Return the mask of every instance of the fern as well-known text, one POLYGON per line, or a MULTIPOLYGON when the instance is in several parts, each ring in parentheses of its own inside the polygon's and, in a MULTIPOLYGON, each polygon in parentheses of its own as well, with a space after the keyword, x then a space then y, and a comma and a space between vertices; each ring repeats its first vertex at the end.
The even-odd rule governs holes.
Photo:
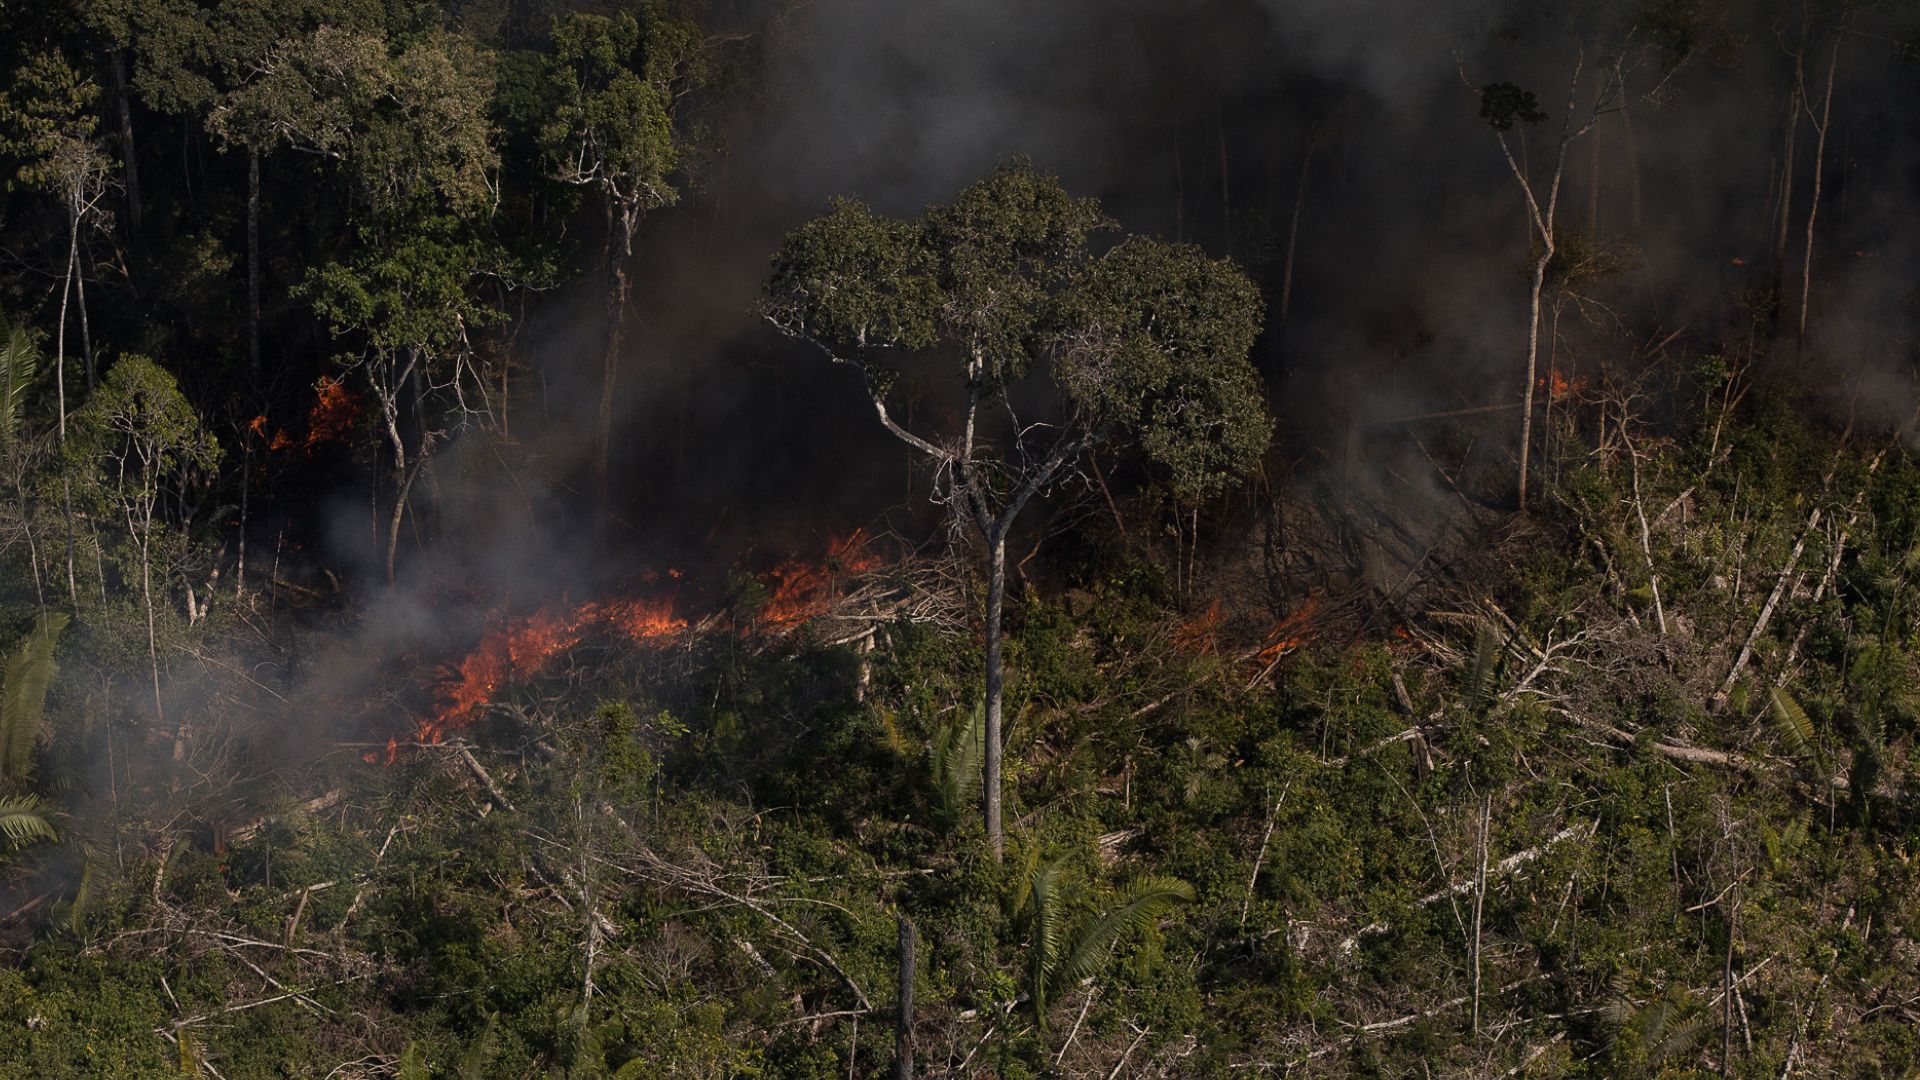
POLYGON ((980 790, 984 752, 984 702, 977 702, 966 719, 942 726, 935 734, 930 745, 930 761, 940 816, 950 822, 960 819, 969 812, 980 790))
POLYGON ((39 618, 34 629, 21 641, 0 671, 0 777, 17 784, 28 779, 32 768, 34 750, 44 718, 46 695, 57 670, 54 654, 55 644, 69 621, 65 612, 45 612, 39 618))
POLYGON ((52 841, 57 839, 57 834, 49 820, 39 811, 37 798, 31 795, 0 797, 0 835, 10 847, 16 850, 38 841, 52 841))
POLYGON ((1813 755, 1814 728, 1811 719, 1799 702, 1784 690, 1777 688, 1771 691, 1769 713, 1781 742, 1791 756, 1805 758, 1813 755))

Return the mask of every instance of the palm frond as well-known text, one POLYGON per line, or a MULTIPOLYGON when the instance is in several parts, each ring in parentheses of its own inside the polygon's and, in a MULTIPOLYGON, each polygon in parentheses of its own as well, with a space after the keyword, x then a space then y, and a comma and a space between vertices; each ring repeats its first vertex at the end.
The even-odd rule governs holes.
POLYGON ((44 718, 46 696, 57 670, 54 655, 55 643, 68 623, 68 614, 50 610, 40 616, 35 627, 16 648, 0 671, 0 777, 15 782, 27 779, 33 763, 33 754, 44 718))
POLYGON ((1797 700, 1783 689, 1776 688, 1771 691, 1769 713, 1780 741, 1790 755, 1797 757, 1811 756, 1813 752, 1814 729, 1812 720, 1797 700))
POLYGON ((0 835, 11 848, 17 849, 39 841, 55 841, 58 837, 53 825, 40 810, 37 798, 31 795, 0 797, 0 835))
POLYGON ((487 1074, 487 1064, 492 1052, 492 1045, 498 1021, 498 1012, 488 1014, 486 1023, 478 1036, 461 1055, 456 1067, 456 1072, 460 1080, 484 1080, 487 1074))
POLYGON ((980 791, 984 753, 984 701, 976 703, 966 719, 944 725, 934 734, 930 748, 931 768, 940 814, 951 823, 969 813, 980 791))
POLYGON ((76 938, 85 938, 88 918, 91 906, 95 870, 93 862, 90 860, 84 865, 81 876, 67 914, 67 920, 69 928, 76 938))
POLYGON ((40 375, 44 359, 39 350, 37 335, 23 324, 7 324, 0 332, 0 449, 12 446, 19 438, 25 421, 25 404, 33 386, 40 375))
POLYGON ((410 1041, 403 1051, 395 1072, 396 1080, 431 1080, 431 1071, 419 1043, 410 1041))
POLYGON ((1195 895, 1192 886, 1185 881, 1165 876, 1147 876, 1134 881, 1123 892, 1119 906, 1085 923, 1074 937, 1073 943, 1051 973, 1054 989, 1058 991, 1096 974, 1104 964, 1113 945, 1122 937, 1149 927, 1177 903, 1193 902, 1195 895))
POLYGON ((1060 952, 1064 929, 1065 873, 1060 862, 1055 860, 1039 864, 1030 875, 1027 891, 1030 898, 1032 938, 1030 950, 1030 997, 1041 1026, 1045 1028, 1045 1012, 1051 980, 1060 952))
POLYGON ((1466 680, 1466 702, 1469 709, 1476 712, 1485 706, 1490 696, 1493 670, 1498 657, 1499 639, 1491 624, 1483 620, 1477 624, 1473 653, 1466 680))

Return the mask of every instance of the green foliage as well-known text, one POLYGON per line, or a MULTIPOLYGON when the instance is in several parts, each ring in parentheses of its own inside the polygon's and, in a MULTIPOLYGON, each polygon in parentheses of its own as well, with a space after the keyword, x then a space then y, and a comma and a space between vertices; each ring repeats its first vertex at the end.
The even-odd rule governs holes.
POLYGON ((97 85, 56 52, 37 52, 9 76, 0 92, 0 155, 16 158, 20 167, 4 186, 9 190, 19 186, 68 192, 84 179, 104 172, 107 166, 94 136, 99 121, 92 108, 99 92, 97 85))
POLYGON ((38 797, 30 795, 0 796, 0 837, 11 848, 16 850, 36 842, 57 840, 58 836, 51 823, 40 809, 38 797))
POLYGON ((556 18, 551 30, 552 48, 546 58, 546 121, 537 136, 554 178, 564 183, 596 187, 614 204, 638 212, 673 204, 679 196, 671 178, 681 162, 682 146, 675 130, 674 115, 680 96, 705 78, 707 61, 703 36, 691 18, 662 0, 650 1, 612 16, 572 13, 556 18))
POLYGON ((40 349, 40 335, 25 323, 0 320, 0 454, 12 452, 18 445, 24 433, 30 395, 43 372, 45 361, 40 349))
POLYGON ((929 744, 929 762, 939 813, 950 824, 961 820, 970 813, 979 796, 984 748, 984 702, 977 702, 963 717, 940 726, 929 744))
POLYGON ((1073 420, 1071 434, 1090 444, 1128 432, 1148 462, 1189 499, 1212 495, 1252 465, 1267 444, 1272 431, 1248 354, 1261 325, 1263 308, 1254 285, 1231 262, 1209 259, 1196 247, 1136 237, 1096 254, 1092 238, 1115 227, 1094 201, 1070 196, 1059 181, 1016 159, 910 222, 882 217, 856 201, 842 200, 785 238, 766 286, 763 310, 776 327, 866 368, 874 392, 883 395, 909 353, 958 358, 971 396, 997 394, 1044 363, 1073 420))
POLYGON ((1497 132, 1511 131, 1517 121, 1532 124, 1547 120, 1547 115, 1539 109, 1536 95, 1530 91, 1524 91, 1513 83, 1503 82, 1486 84, 1480 89, 1481 105, 1479 115, 1497 132))
POLYGON ((55 646, 69 619, 65 612, 49 611, 40 615, 33 630, 22 639, 0 669, 0 779, 17 786, 31 777, 34 751, 45 723, 46 698, 56 673, 55 646))
POLYGON ((1049 1003, 1081 983, 1097 976, 1110 960, 1113 948, 1122 938, 1149 928, 1177 903, 1192 903, 1195 894, 1190 884, 1165 876, 1147 876, 1135 880, 1117 894, 1115 906, 1102 913, 1075 913, 1074 906, 1079 886, 1075 873, 1058 859, 1035 863, 1014 892, 1013 915, 1026 917, 1029 934, 1026 991, 1037 1022, 1045 1030, 1049 1003))

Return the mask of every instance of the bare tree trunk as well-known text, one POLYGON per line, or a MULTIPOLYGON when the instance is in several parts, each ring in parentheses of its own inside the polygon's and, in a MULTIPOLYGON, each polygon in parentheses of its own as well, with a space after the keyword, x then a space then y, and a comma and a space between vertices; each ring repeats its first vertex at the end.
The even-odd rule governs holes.
POLYGON ((895 1054, 891 1080, 914 1080, 914 1049, 915 1045, 914 1022, 914 985, 916 940, 914 923, 902 912, 897 916, 898 930, 898 982, 895 1054))
POLYGON ((1292 285, 1294 278, 1297 243, 1304 202, 1306 196, 1311 162, 1317 138, 1318 122, 1309 131, 1303 154, 1300 172, 1291 213, 1279 306, 1279 318, 1284 323, 1289 316, 1292 285))
MULTIPOLYGON (((66 439, 66 406, 64 372, 67 311, 72 282, 77 262, 78 212, 78 189, 69 193, 70 238, 68 263, 62 289, 60 309, 56 332, 56 369, 57 443, 64 448, 66 439)), ((77 619, 80 610, 77 591, 74 516, 71 498, 71 481, 62 471, 62 490, 68 587, 70 604, 77 619)))
POLYGON ((1588 200, 1586 224, 1586 232, 1590 237, 1598 235, 1601 191, 1601 143, 1599 127, 1596 125, 1590 136, 1588 171, 1588 200))
POLYGON ((85 270, 84 263, 76 263, 74 276, 75 294, 75 302, 81 333, 82 356, 87 388, 90 396, 94 389, 96 380, 96 370, 95 357, 92 347, 89 318, 85 292, 85 270))
POLYGON ((1790 229, 1794 181, 1798 122, 1801 105, 1798 81, 1788 96, 1788 111, 1782 169, 1782 187, 1778 210, 1773 262, 1774 288, 1776 295, 1783 290, 1790 229))
POLYGON ((411 466, 396 477, 396 493, 387 528, 385 565, 386 579, 389 585, 395 582, 398 538, 410 496, 410 489, 427 461, 425 447, 411 466))
POLYGON ((69 193, 69 255, 63 285, 56 334, 56 391, 58 440, 61 445, 65 444, 67 414, 64 377, 65 343, 69 304, 78 258, 79 210, 79 193, 76 189, 69 193))
POLYGON ((248 353, 250 374, 257 380, 261 372, 260 327, 261 266, 259 242, 259 218, 260 184, 259 155, 257 148, 250 144, 247 149, 248 165, 248 181, 246 235, 248 266, 248 353))
POLYGON ((1631 108, 1622 112, 1627 149, 1630 189, 1630 224, 1633 232, 1637 237, 1643 226, 1643 206, 1641 176, 1631 108))
POLYGON ((594 487, 600 527, 603 537, 611 511, 609 465, 612 421, 620 350, 623 344, 630 291, 628 268, 637 221, 637 208, 616 207, 609 203, 609 221, 606 315, 601 394, 599 403, 594 451, 594 487))
POLYGON ((1481 1026, 1482 962, 1482 932, 1484 903, 1487 879, 1491 798, 1489 794, 1483 804, 1483 811, 1480 822, 1471 947, 1473 968, 1472 983, 1472 1029, 1477 1040, 1481 1026))
POLYGON ((1728 939, 1724 957, 1723 974, 1722 1058, 1720 1071, 1722 1076, 1731 1075, 1731 1060, 1733 1041, 1733 1028, 1732 1017, 1736 988, 1734 981, 1735 944, 1737 939, 1739 907, 1739 887, 1737 878, 1728 901, 1728 939))
MULTIPOLYGON (((164 708, 158 660, 156 622, 150 570, 150 532, 152 523, 150 519, 145 526, 149 531, 138 538, 141 566, 142 592, 151 678, 151 685, 156 721, 162 727, 165 723, 164 708)), ((172 753, 173 760, 180 761, 185 757, 186 728, 182 725, 176 728, 172 753)))
POLYGON ((142 222, 142 196, 127 80, 125 55, 121 49, 115 48, 108 51, 110 78, 115 101, 127 198, 128 223, 132 230, 139 230, 142 222))
POLYGON ((251 483, 251 457, 253 434, 250 426, 243 426, 240 433, 243 450, 243 462, 240 486, 239 524, 237 536, 236 580, 235 594, 236 599, 244 598, 246 590, 247 548, 247 533, 249 525, 249 498, 251 483))
POLYGON ((1520 510, 1525 511, 1527 507, 1530 449, 1537 375, 1541 299, 1545 273, 1553 252, 1551 233, 1543 236, 1544 247, 1542 253, 1535 261, 1530 278, 1528 342, 1522 414, 1517 504, 1520 510))
POLYGON ((1825 148, 1830 127, 1830 118, 1840 41, 1837 33, 1831 49, 1821 116, 1815 129, 1817 135, 1811 199, 1807 221, 1797 330, 1798 340, 1804 344, 1807 328, 1815 229, 1823 186, 1825 148))
POLYGON ((1002 615, 1004 601, 1006 556, 1004 526, 995 526, 986 538, 989 548, 990 568, 986 608, 985 695, 985 718, 982 793, 986 829, 996 862, 1003 858, 1005 846, 1002 819, 1002 714, 1004 682, 1002 615))

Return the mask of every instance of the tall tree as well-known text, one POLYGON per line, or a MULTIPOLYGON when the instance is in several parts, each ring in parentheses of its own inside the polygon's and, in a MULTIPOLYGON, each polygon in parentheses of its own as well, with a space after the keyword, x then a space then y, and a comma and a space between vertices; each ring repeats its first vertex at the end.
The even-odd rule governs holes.
POLYGON ((1178 489, 1197 494, 1214 491, 1258 458, 1272 432, 1248 355, 1261 324, 1262 304, 1252 283, 1231 262, 1210 260, 1197 248, 1135 236, 1098 252, 1093 238, 1113 226, 1093 200, 1071 197, 1054 178, 1016 160, 912 221, 883 217, 857 201, 843 200, 787 237, 775 258, 763 309, 772 325, 859 372, 880 424, 936 466, 935 498, 978 533, 986 558, 983 816, 996 858, 1003 854, 1002 787, 1004 670, 1002 621, 1008 533, 1029 501, 1067 473, 1088 450, 1125 432, 1178 489), (934 433, 912 431, 895 416, 888 398, 909 365, 957 363, 961 396, 956 429, 934 433), (1025 397, 1046 388, 1045 418, 1024 420, 1015 413, 1014 396, 1025 397))
POLYGON ((278 130, 287 141, 338 158, 351 185, 357 242, 347 257, 314 270, 303 288, 335 331, 358 346, 348 358, 378 402, 391 461, 390 505, 383 524, 386 577, 393 579, 399 533, 415 481, 448 431, 435 425, 449 419, 456 426, 475 410, 465 395, 471 389, 484 398, 486 381, 476 369, 469 331, 496 316, 478 296, 478 281, 501 270, 503 255, 483 230, 499 159, 487 108, 492 91, 492 58, 463 36, 429 32, 391 53, 386 42, 369 34, 325 29, 276 53, 266 74, 237 99, 233 110, 257 130, 278 130))
POLYGON ((605 330, 602 345, 602 381, 594 441, 594 486, 605 521, 612 422, 620 353, 626 336, 635 240, 646 212, 676 203, 680 193, 674 177, 686 153, 688 136, 677 116, 681 103, 704 80, 707 70, 706 47, 698 26, 683 12, 661 0, 649 0, 613 16, 570 14, 554 22, 546 79, 551 113, 538 138, 557 181, 594 191, 605 217, 601 259, 605 282, 605 330))
MULTIPOLYGON (((169 584, 186 550, 184 527, 188 524, 179 510, 212 477, 220 459, 220 449, 180 390, 173 376, 146 356, 128 355, 114 363, 89 401, 75 413, 72 436, 66 447, 66 471, 77 479, 72 485, 77 499, 102 521, 114 521, 125 530, 121 577, 138 594, 156 721, 166 722, 159 643, 161 614, 169 584)), ((183 721, 175 730, 174 758, 183 757, 188 728, 183 721)))

